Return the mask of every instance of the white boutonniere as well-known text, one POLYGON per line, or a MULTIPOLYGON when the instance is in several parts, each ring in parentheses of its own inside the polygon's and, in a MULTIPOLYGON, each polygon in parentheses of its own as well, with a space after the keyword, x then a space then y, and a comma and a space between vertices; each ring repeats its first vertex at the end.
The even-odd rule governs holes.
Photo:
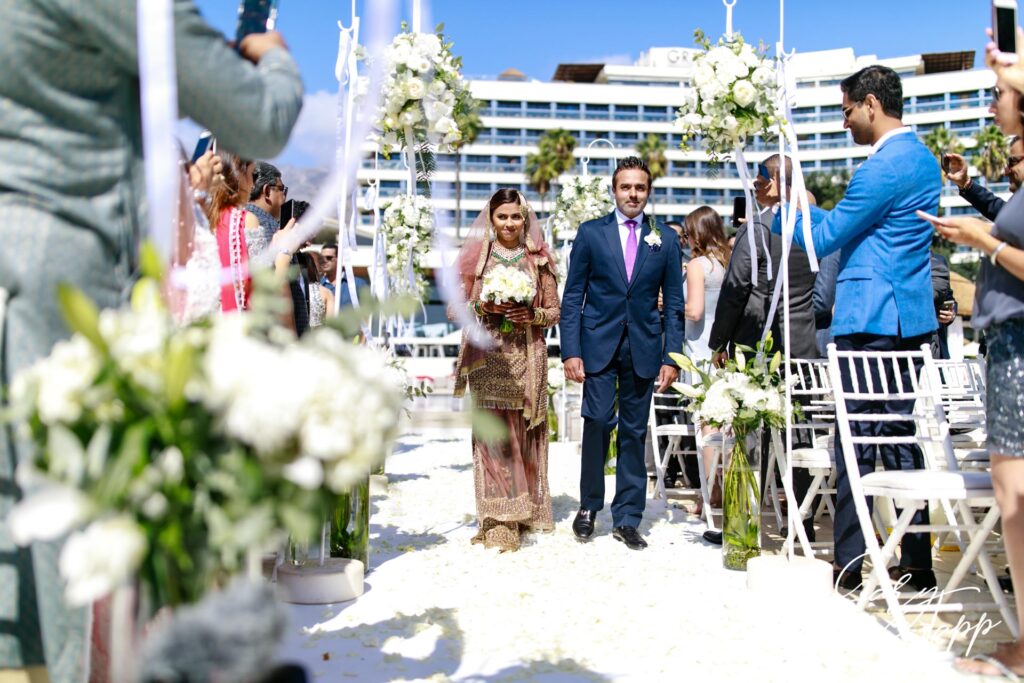
POLYGON ((652 251, 656 251, 660 249, 662 244, 660 233, 656 230, 653 230, 644 237, 644 242, 649 246, 652 251))

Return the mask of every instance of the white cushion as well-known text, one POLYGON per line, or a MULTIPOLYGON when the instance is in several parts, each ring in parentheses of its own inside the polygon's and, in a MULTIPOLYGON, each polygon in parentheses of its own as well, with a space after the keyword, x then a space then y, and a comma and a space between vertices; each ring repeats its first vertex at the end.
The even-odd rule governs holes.
POLYGON ((795 448, 790 455, 790 463, 792 467, 805 468, 809 469, 813 468, 828 469, 832 467, 834 462, 834 457, 831 451, 826 448, 795 448))
POLYGON ((896 470, 872 472, 862 477, 862 484, 867 496, 879 495, 893 497, 925 499, 941 498, 991 497, 993 494, 991 476, 988 472, 959 472, 916 470, 910 471, 896 470))

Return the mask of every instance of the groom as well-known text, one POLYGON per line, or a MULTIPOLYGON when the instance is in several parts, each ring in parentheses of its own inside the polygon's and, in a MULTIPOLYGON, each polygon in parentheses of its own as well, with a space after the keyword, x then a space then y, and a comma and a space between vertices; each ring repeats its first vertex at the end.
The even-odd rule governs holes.
POLYGON ((588 541, 594 532, 595 516, 604 504, 604 463, 618 407, 618 453, 616 469, 616 493, 611 505, 614 538, 639 551, 648 545, 637 531, 645 505, 647 475, 644 460, 644 442, 655 377, 659 393, 667 388, 678 378, 678 369, 667 353, 683 351, 682 251, 675 233, 643 213, 651 190, 651 175, 645 163, 637 157, 627 157, 618 164, 612 179, 616 210, 607 216, 581 224, 576 235, 562 302, 560 340, 566 378, 583 384, 583 428, 580 507, 572 526, 578 540, 588 541), (658 307, 658 292, 664 293, 664 338, 658 307))

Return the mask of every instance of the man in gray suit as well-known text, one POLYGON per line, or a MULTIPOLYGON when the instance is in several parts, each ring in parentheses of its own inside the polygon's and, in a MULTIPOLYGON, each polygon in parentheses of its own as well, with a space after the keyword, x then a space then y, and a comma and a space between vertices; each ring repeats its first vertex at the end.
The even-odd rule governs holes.
MULTIPOLYGON (((0 262, 0 304, 7 299, 0 327, 0 384, 7 386, 15 373, 49 352, 54 343, 68 334, 56 304, 56 285, 66 281, 81 289, 102 308, 120 305, 136 271, 138 242, 145 220, 141 204, 144 193, 135 0, 6 0, 0 30, 0 63, 9 65, 0 81, 0 262)), ((297 67, 277 33, 248 36, 241 44, 241 57, 201 18, 192 0, 173 0, 179 111, 215 133, 222 148, 250 158, 268 158, 280 153, 300 112, 303 92, 297 67)), ((52 682, 82 681, 88 677, 88 612, 65 607, 57 566, 60 543, 36 544, 29 550, 14 546, 2 521, 21 494, 14 480, 14 467, 27 453, 9 428, 0 429, 0 679, 4 669, 25 669, 37 676, 44 665, 52 682)))

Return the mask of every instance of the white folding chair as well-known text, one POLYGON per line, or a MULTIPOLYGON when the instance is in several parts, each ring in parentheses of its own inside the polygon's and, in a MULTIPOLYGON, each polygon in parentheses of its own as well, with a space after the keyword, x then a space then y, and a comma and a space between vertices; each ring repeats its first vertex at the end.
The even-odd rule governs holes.
MULTIPOLYGON (((812 477, 809 488, 802 500, 789 502, 790 513, 795 509, 801 521, 811 518, 817 519, 827 507, 830 516, 835 517, 832 496, 835 492, 834 445, 835 410, 827 359, 792 359, 789 372, 796 381, 790 392, 793 402, 801 405, 802 418, 793 420, 794 441, 809 444, 793 448, 787 457, 780 434, 773 437, 774 447, 770 452, 768 469, 768 496, 780 530, 784 524, 773 466, 777 465, 780 473, 784 473, 788 463, 794 468, 807 469, 812 477), (821 495, 821 501, 814 507, 814 501, 821 495)), ((810 549, 830 553, 834 544, 829 541, 817 541, 809 544, 810 549)))
POLYGON ((987 437, 986 428, 986 393, 984 361, 976 359, 952 360, 938 359, 934 361, 939 373, 941 399, 950 426, 955 455, 962 469, 987 469, 989 465, 988 451, 985 445, 987 437))
POLYGON ((853 501, 871 567, 857 602, 862 609, 871 601, 883 599, 900 635, 910 635, 906 614, 928 612, 958 612, 997 609, 1015 637, 1018 633, 1017 620, 1003 594, 985 543, 1000 516, 988 472, 961 472, 956 461, 939 390, 940 378, 927 344, 918 351, 883 352, 838 351, 832 343, 828 348, 829 369, 834 392, 838 431, 853 501), (941 532, 953 531, 966 538, 964 553, 942 591, 919 601, 900 602, 895 584, 888 575, 888 565, 904 535, 909 532, 941 532), (918 444, 924 453, 926 470, 875 471, 862 476, 858 473, 857 446, 918 444), (895 507, 902 510, 884 544, 880 547, 867 503, 867 496, 891 500, 895 507), (969 603, 954 598, 963 594, 956 591, 975 562, 979 567, 993 601, 989 603, 969 603), (912 422, 915 431, 907 436, 853 433, 852 424, 883 424, 887 422, 912 422), (911 524, 914 514, 931 502, 943 503, 952 513, 946 524, 911 524), (901 413, 882 411, 850 413, 847 405, 850 400, 883 402, 902 401, 912 407, 901 413), (923 371, 910 370, 908 387, 900 372, 909 364, 917 364, 923 371), (970 506, 988 507, 980 523, 976 520, 970 506), (841 366, 848 369, 851 380, 849 388, 842 384, 841 366), (940 452, 944 463, 933 461, 940 452))
MULTIPOLYGON (((685 471, 683 459, 685 455, 696 455, 698 463, 702 504, 702 515, 710 529, 716 529, 715 516, 721 517, 722 511, 720 507, 711 508, 710 499, 710 484, 707 480, 703 454, 704 446, 710 445, 703 440, 700 426, 690 408, 690 400, 677 393, 656 394, 652 398, 649 421, 649 432, 651 438, 656 476, 654 498, 667 499, 664 479, 671 459, 675 457, 681 471, 685 471), (684 437, 693 437, 695 445, 693 450, 683 447, 684 437), (667 447, 662 449, 659 437, 667 437, 667 447)), ((716 472, 721 465, 721 449, 716 449, 711 471, 716 472)))

